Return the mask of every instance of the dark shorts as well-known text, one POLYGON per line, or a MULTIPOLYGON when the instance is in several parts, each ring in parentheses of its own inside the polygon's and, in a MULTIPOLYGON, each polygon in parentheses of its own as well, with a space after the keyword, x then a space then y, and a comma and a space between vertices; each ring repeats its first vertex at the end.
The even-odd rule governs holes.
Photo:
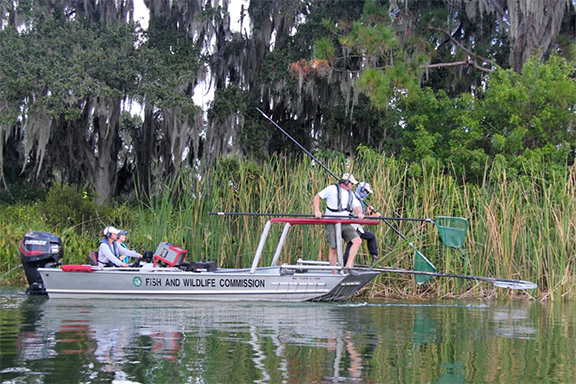
MULTIPOLYGON (((330 248, 337 248, 336 235, 336 224, 325 224, 325 236, 330 248)), ((342 224, 341 226, 342 234, 342 238, 347 242, 348 242, 359 236, 357 231, 349 224, 342 224)))

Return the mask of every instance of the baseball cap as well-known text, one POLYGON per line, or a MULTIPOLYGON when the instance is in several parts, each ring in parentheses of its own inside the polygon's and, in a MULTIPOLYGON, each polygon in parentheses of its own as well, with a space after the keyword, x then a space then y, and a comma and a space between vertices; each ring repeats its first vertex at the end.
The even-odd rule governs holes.
POLYGON ((351 183, 355 185, 359 183, 357 181, 351 173, 344 173, 342 176, 341 180, 344 181, 348 180, 351 183))
POLYGON ((103 234, 104 236, 108 236, 110 234, 120 234, 121 231, 120 230, 115 228, 116 227, 109 226, 105 228, 104 227, 103 234))
POLYGON ((369 193, 373 193, 373 191, 370 184, 367 182, 363 181, 358 184, 358 189, 360 190, 364 189, 365 191, 369 193))

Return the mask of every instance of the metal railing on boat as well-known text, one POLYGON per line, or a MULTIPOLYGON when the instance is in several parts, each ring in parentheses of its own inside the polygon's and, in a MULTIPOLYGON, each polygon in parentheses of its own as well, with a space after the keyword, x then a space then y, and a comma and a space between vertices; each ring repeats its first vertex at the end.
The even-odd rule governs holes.
MULTIPOLYGON (((276 266, 291 225, 310 225, 335 224, 336 228, 337 244, 337 253, 340 266, 343 266, 342 246, 341 227, 341 223, 350 224, 378 225, 378 220, 346 218, 339 219, 331 218, 327 219, 305 218, 275 218, 267 221, 262 233, 254 258, 250 271, 253 275, 257 270, 272 223, 285 223, 285 224, 270 266, 276 266)), ((340 267, 330 269, 342 269, 340 267)))

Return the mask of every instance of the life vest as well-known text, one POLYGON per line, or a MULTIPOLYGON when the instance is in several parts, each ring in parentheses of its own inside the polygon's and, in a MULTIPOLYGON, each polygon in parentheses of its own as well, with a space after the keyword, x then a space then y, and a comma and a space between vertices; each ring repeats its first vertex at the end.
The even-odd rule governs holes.
POLYGON ((338 208, 336 209, 332 209, 334 208, 327 207, 328 210, 332 212, 341 212, 345 211, 352 212, 352 204, 354 196, 352 192, 348 190, 348 200, 347 207, 343 209, 341 194, 342 196, 342 188, 339 183, 335 183, 334 185, 336 186, 337 190, 337 194, 338 208))
MULTIPOLYGON (((98 243, 100 244, 104 243, 108 245, 113 255, 117 257, 119 260, 119 254, 116 247, 116 242, 114 241, 112 245, 105 239, 103 239, 98 243)), ((109 260, 108 259, 107 263, 102 263, 106 266, 111 267, 115 267, 116 265, 109 260)), ((100 262, 99 259, 98 262, 100 262)))
POLYGON ((366 204, 360 196, 359 196, 355 191, 354 194, 361 204, 362 212, 362 214, 365 214, 365 206, 366 204))

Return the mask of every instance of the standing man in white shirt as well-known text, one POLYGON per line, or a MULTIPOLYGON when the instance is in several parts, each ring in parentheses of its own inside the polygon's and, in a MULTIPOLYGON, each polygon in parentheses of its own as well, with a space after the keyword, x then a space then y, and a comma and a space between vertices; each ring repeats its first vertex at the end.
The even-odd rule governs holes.
MULTIPOLYGON (((326 200, 327 208, 325 214, 327 216, 335 216, 350 217, 353 212, 360 220, 364 217, 360 201, 356 198, 352 190, 353 186, 359 184, 351 173, 345 173, 339 182, 331 185, 325 188, 316 195, 313 200, 314 214, 316 218, 321 218, 322 214, 320 210, 320 200, 326 200)), ((362 240, 355 229, 349 224, 341 224, 342 238, 347 242, 351 242, 348 259, 345 266, 347 272, 352 273, 351 268, 353 267, 355 257, 362 243, 362 240)), ((337 240, 335 224, 325 224, 325 235, 330 248, 329 255, 329 264, 335 266, 337 263, 337 240)))

